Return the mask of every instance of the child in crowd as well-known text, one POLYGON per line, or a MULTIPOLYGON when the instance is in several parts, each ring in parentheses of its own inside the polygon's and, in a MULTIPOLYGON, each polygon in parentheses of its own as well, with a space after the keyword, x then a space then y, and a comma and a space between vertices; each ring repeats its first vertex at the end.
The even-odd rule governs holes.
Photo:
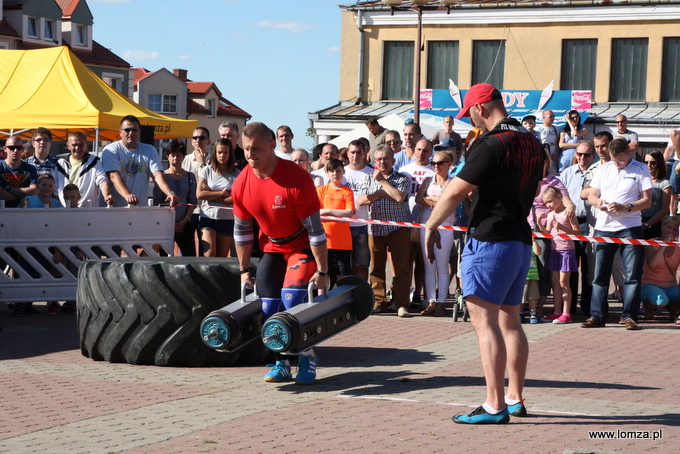
POLYGON ((63 191, 63 200, 69 203, 69 208, 78 208, 79 200, 80 202, 81 196, 80 191, 77 185, 70 183, 64 187, 63 191))
MULTIPOLYGON (((78 208, 82 196, 77 185, 70 183, 63 188, 62 196, 67 208, 78 208)), ((61 312, 70 313, 76 313, 76 301, 65 301, 61 308, 61 312)), ((79 248, 74 246, 69 249, 76 257, 80 261, 84 260, 86 256, 79 248)), ((75 264, 68 260, 65 265, 69 271, 75 276, 77 276, 79 264, 75 264)), ((52 314, 49 309, 54 310, 59 309, 58 303, 52 307, 48 304, 48 313, 52 314)), ((61 258, 61 255, 57 249, 54 254, 55 259, 58 253, 61 258)), ((55 260, 55 263, 60 263, 55 260)))
POLYGON ((40 174, 37 180, 38 193, 25 199, 25 208, 42 208, 46 207, 51 208, 63 208, 63 206, 59 200, 52 196, 55 186, 55 178, 50 174, 40 174))
MULTIPOLYGON (((554 313, 545 319, 557 324, 570 323, 572 319, 570 312, 570 305, 572 294, 569 282, 571 272, 577 271, 577 264, 575 252, 575 245, 573 240, 554 238, 551 242, 551 253, 547 269, 552 271, 552 283, 554 291, 554 313)), ((561 193, 556 187, 550 186, 543 192, 542 197, 544 203, 549 210, 545 226, 540 222, 541 230, 552 235, 565 234, 580 235, 580 227, 574 214, 567 216, 561 193)), ((541 217, 546 215, 542 212, 541 217)))
POLYGON ((541 252, 540 247, 536 241, 532 239, 532 252, 529 271, 528 272, 524 292, 524 301, 528 303, 530 314, 529 324, 536 324, 545 320, 541 316, 537 316, 536 310, 537 304, 537 300, 540 296, 538 284, 539 278, 537 263, 537 257, 541 252))
MULTIPOLYGON (((644 306, 644 319, 654 319, 655 310, 666 307, 675 323, 680 324, 678 314, 680 307, 680 290, 677 279, 677 272, 680 265, 680 249, 677 247, 645 246, 645 261, 643 267, 641 294, 641 299, 644 306)), ((661 236, 657 239, 665 241, 678 241, 678 230, 680 226, 680 216, 667 216, 661 223, 661 236)))
MULTIPOLYGON (((325 166, 325 170, 331 182, 316 189, 321 205, 320 216, 353 217, 355 209, 353 191, 348 187, 343 185, 342 181, 345 173, 342 161, 338 159, 330 159, 325 166)), ((322 221, 327 238, 330 285, 333 286, 336 281, 351 274, 352 237, 348 222, 336 221, 322 221)))

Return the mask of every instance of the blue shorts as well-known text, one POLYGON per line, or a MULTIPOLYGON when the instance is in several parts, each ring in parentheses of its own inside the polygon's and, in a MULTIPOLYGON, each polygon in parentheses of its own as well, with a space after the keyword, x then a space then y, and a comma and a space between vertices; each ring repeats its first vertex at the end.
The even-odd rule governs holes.
POLYGON ((358 266, 364 268, 368 268, 370 264, 370 251, 368 245, 368 226, 358 226, 356 227, 350 227, 352 238, 353 249, 352 252, 352 261, 358 266))
POLYGON ((479 241, 470 237, 464 248, 461 267, 464 296, 472 295, 497 305, 520 305, 523 300, 523 293, 531 257, 531 246, 518 241, 489 242, 479 241))
POLYGON ((200 230, 208 229, 210 230, 214 230, 220 235, 228 236, 229 237, 233 237, 234 227, 235 220, 216 220, 205 217, 199 217, 199 226, 200 230))
POLYGON ((551 250, 549 259, 547 269, 551 271, 570 272, 578 271, 578 268, 575 249, 569 249, 567 250, 551 250))

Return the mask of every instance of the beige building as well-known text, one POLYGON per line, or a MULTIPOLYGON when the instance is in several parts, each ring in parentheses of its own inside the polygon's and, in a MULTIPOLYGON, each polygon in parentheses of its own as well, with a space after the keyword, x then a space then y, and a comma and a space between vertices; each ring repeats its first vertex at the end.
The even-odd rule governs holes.
POLYGON ((615 128, 614 117, 624 113, 629 119, 629 128, 640 134, 640 141, 651 147, 665 146, 669 132, 680 124, 680 0, 611 2, 552 1, 542 2, 486 2, 462 0, 449 9, 439 1, 432 0, 420 9, 422 24, 420 67, 414 67, 418 37, 418 8, 405 1, 393 10, 380 1, 366 1, 340 6, 342 13, 341 71, 338 104, 309 115, 321 143, 355 128, 367 119, 396 113, 412 118, 414 86, 419 72, 420 88, 448 89, 450 79, 462 90, 485 80, 505 90, 542 90, 552 82, 555 90, 591 90, 593 102, 588 128, 592 131, 615 128))

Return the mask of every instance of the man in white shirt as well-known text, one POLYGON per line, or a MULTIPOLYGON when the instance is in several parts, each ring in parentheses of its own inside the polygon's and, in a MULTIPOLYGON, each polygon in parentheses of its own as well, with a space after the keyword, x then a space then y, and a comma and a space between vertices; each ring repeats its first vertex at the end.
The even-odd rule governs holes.
POLYGON ((631 130, 627 129, 628 121, 626 115, 618 115, 615 120, 617 127, 617 132, 613 135, 616 137, 621 137, 625 139, 628 143, 630 148, 633 152, 634 156, 637 160, 641 160, 641 157, 638 153, 638 134, 631 130))
MULTIPOLYGON (((634 153, 629 147, 626 139, 618 138, 612 141, 609 147, 612 160, 600 166, 591 183, 588 198, 589 204, 598 209, 594 235, 600 237, 633 238, 644 238, 640 211, 651 205, 652 182, 650 173, 645 165, 633 159, 634 153)), ((623 307, 621 319, 627 330, 638 330, 637 320, 641 296, 641 282, 644 257, 644 247, 635 245, 623 245, 607 243, 596 243, 594 247, 595 258, 593 288, 591 303, 591 316, 581 327, 587 328, 605 327, 604 314, 614 254, 620 249, 625 271, 626 279, 623 288, 623 307)))
POLYGON ((291 155, 294 149, 292 142, 294 135, 290 127, 286 125, 282 125, 277 128, 276 134, 276 138, 279 143, 279 148, 275 151, 275 155, 283 159, 291 160, 291 155))
POLYGON ((547 109, 542 112, 543 124, 535 126, 535 130, 540 134, 540 140, 544 147, 549 150, 552 162, 551 165, 550 173, 554 175, 560 174, 558 170, 560 155, 559 140, 560 136, 558 130, 553 124, 555 116, 553 110, 547 109))
MULTIPOLYGON (((67 146, 71 154, 68 156, 59 160, 59 163, 66 173, 67 180, 64 186, 70 183, 77 185, 81 196, 77 206, 87 206, 89 199, 94 207, 99 206, 99 197, 100 191, 106 204, 111 206, 114 202, 114 198, 111 193, 106 174, 103 169, 101 160, 97 157, 89 153, 86 136, 80 132, 74 132, 68 135, 67 146)), ((59 194, 61 201, 65 206, 65 201, 63 193, 64 187, 59 187, 59 194)))
POLYGON ((210 134, 207 128, 200 126, 193 131, 191 139, 191 143, 194 149, 193 153, 186 156, 185 157, 182 163, 182 167, 184 170, 192 172, 196 177, 196 181, 198 181, 198 174, 200 169, 209 164, 211 152, 210 154, 210 134))
MULTIPOLYGON (((345 174, 346 184, 354 193, 356 212, 353 218, 365 219, 369 218, 367 205, 359 206, 359 191, 367 175, 373 173, 373 169, 366 165, 366 157, 367 151, 360 140, 355 140, 349 143, 347 153, 349 163, 345 168, 345 174)), ((352 234, 352 242, 353 246, 352 255, 352 273, 357 276, 368 281, 368 268, 370 264, 370 252, 368 248, 368 226, 365 222, 357 221, 352 221, 350 224, 350 230, 352 234)))

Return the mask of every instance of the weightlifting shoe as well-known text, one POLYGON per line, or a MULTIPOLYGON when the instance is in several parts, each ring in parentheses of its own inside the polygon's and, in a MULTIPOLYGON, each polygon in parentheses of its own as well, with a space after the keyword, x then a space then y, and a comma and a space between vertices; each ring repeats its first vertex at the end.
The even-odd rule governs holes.
POLYGON ((292 377, 291 368, 289 362, 281 360, 276 362, 276 364, 272 365, 265 366, 271 368, 269 372, 264 375, 264 380, 267 382, 280 382, 288 380, 292 377))
POLYGON ((527 416, 527 412, 526 408, 523 403, 525 399, 522 399, 522 400, 516 403, 511 405, 507 405, 507 409, 510 415, 514 416, 521 417, 527 416))
POLYGON ((299 357, 299 362, 298 371, 297 375, 295 379, 295 383, 305 385, 311 384, 316 378, 316 370, 319 361, 318 357, 314 354, 311 356, 302 355, 302 353, 299 357))

